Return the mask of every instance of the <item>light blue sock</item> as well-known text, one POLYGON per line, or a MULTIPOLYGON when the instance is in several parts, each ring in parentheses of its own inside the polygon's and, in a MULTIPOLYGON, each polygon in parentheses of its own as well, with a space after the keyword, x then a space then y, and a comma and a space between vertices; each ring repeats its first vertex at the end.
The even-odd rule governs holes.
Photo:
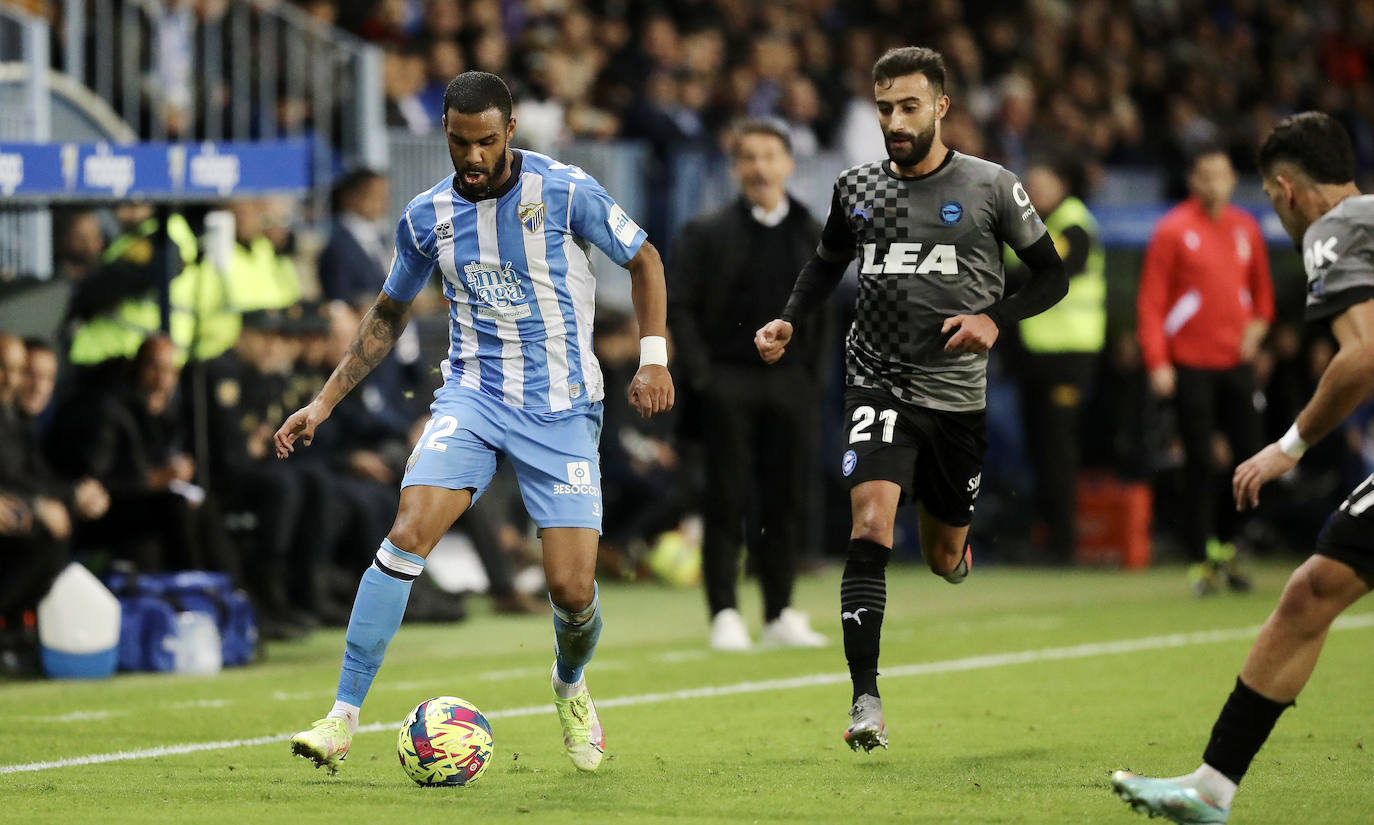
POLYGON ((555 636, 556 673, 559 680, 570 685, 577 684, 582 677, 583 668, 592 658, 602 627, 602 621, 599 606, 599 590, 594 582, 594 593, 592 603, 575 614, 553 603, 551 598, 555 636))
POLYGON ((387 646, 399 628, 405 611, 413 580, 424 570, 425 558, 399 549, 388 540, 384 539, 371 566, 363 573, 346 632, 346 649, 342 664, 336 699, 360 707, 382 662, 387 646))

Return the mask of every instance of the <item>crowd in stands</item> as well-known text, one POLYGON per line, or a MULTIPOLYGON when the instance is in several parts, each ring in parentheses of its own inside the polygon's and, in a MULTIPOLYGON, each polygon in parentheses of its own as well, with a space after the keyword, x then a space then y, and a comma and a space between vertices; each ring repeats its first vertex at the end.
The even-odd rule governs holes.
MULTIPOLYGON (((524 0, 291 0, 310 17, 385 48, 384 83, 388 125, 420 133, 436 130, 443 87, 457 72, 474 67, 506 77, 517 95, 522 144, 547 152, 572 138, 640 138, 664 152, 680 146, 716 146, 726 126, 743 116, 774 116, 787 122, 799 158, 830 148, 859 163, 883 148, 870 117, 869 71, 875 58, 889 47, 914 43, 941 49, 950 64, 949 90, 955 103, 944 126, 947 143, 1022 171, 1037 151, 1051 145, 1098 164, 1166 164, 1173 172, 1170 196, 1182 195, 1181 164, 1190 151, 1205 142, 1225 145, 1243 169, 1249 166, 1260 135, 1285 114, 1313 107, 1336 115, 1352 133, 1363 172, 1374 167, 1374 2, 1305 3, 1300 0, 1138 0, 1127 4, 1098 0, 937 0, 916 4, 893 0, 524 0)), ((197 23, 227 20, 232 3, 182 0, 143 10, 163 57, 150 71, 143 113, 164 112, 159 134, 193 138, 205 134, 195 112, 204 99, 230 103, 231 90, 209 88, 197 71, 197 23)), ((281 97, 275 106, 281 132, 313 127, 319 105, 341 105, 312 97, 281 97)), ((277 48, 274 78, 300 71, 300 55, 277 48)), ((63 3, 27 0, 32 11, 60 24, 63 3)), ((51 56, 60 67, 65 43, 57 37, 51 56)), ((238 45, 224 41, 226 61, 238 45)))
POLYGON ((1022 171, 1037 150, 1052 146, 1103 164, 1167 164, 1176 171, 1189 151, 1204 143, 1222 143, 1240 163, 1249 165, 1259 138, 1278 117, 1312 107, 1337 115, 1354 134, 1363 171, 1374 167, 1374 3, 1309 3, 1290 0, 1108 2, 1104 0, 999 0, 971 4, 951 0, 914 4, 890 0, 759 2, 698 0, 628 3, 611 0, 531 0, 523 3, 384 0, 368 3, 300 0, 311 13, 386 47, 388 124, 421 132, 437 129, 436 106, 447 78, 463 68, 484 69, 504 76, 516 90, 524 142, 536 148, 553 147, 570 138, 619 136, 647 139, 660 148, 715 143, 726 125, 744 116, 772 116, 788 122, 799 158, 828 147, 859 163, 882 151, 871 117, 870 67, 888 47, 917 43, 942 50, 950 64, 951 113, 944 123, 947 143, 1022 171))

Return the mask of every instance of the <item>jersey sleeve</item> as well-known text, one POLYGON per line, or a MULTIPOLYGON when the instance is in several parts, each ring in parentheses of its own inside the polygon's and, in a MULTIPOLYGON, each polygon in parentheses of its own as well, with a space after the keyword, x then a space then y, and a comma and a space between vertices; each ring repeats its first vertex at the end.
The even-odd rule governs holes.
POLYGON ((827 219, 821 233, 821 237, 817 247, 817 255, 824 260, 831 263, 847 262, 853 258, 857 244, 857 238, 847 219, 837 183, 832 194, 832 201, 827 219))
POLYGON ((597 181, 584 174, 583 179, 570 181, 570 227, 574 235, 592 243, 618 265, 624 266, 635 256, 648 236, 623 210, 597 181))
POLYGON ((1303 258, 1308 284, 1306 317, 1309 321, 1330 319, 1354 305, 1374 298, 1374 241, 1369 228, 1348 220, 1325 218, 1313 224, 1304 237, 1303 258))
POLYGON ((1144 363, 1149 371, 1168 364, 1168 342, 1164 330, 1164 324, 1169 304, 1178 242, 1170 224, 1161 222, 1156 228, 1146 248, 1139 277, 1137 301, 1137 333, 1144 363))
MULTIPOLYGON (((395 248, 389 272, 383 286, 383 291, 394 300, 409 303, 424 288, 435 266, 434 250, 424 248, 413 223, 411 210, 407 209, 398 222, 395 240, 395 248)), ((426 237, 432 233, 425 232, 426 237)))
POLYGON ((1026 249, 1036 242, 1047 231, 1022 184, 1015 174, 1003 168, 998 175, 994 185, 993 200, 996 225, 995 232, 999 240, 1017 251, 1026 249))

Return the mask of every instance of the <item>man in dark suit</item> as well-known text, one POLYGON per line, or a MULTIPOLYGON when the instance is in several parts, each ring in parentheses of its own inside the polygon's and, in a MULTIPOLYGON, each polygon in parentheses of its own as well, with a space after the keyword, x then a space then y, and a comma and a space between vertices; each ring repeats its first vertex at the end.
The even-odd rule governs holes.
POLYGON ((348 173, 336 184, 333 195, 335 219, 327 242, 318 260, 318 274, 324 298, 369 306, 379 292, 388 272, 392 243, 378 228, 378 222, 389 213, 389 185, 385 176, 373 170, 363 168, 348 173))
MULTIPOLYGON (((669 270, 669 319, 677 350, 676 365, 698 421, 705 460, 703 572, 712 620, 710 644, 718 650, 741 650, 751 646, 748 630, 736 607, 735 589, 740 547, 746 543, 755 560, 764 596, 765 624, 761 639, 766 645, 819 646, 826 640, 811 629, 806 615, 790 607, 804 492, 818 440, 815 397, 819 383, 822 335, 794 341, 796 358, 781 371, 760 362, 751 336, 789 296, 798 274, 816 249, 820 228, 802 204, 787 194, 784 183, 795 167, 786 129, 769 121, 751 120, 736 128, 732 145, 733 172, 742 195, 719 210, 699 216, 684 227, 674 245, 669 270)), ((824 324, 807 323, 797 328, 820 331, 824 324)))

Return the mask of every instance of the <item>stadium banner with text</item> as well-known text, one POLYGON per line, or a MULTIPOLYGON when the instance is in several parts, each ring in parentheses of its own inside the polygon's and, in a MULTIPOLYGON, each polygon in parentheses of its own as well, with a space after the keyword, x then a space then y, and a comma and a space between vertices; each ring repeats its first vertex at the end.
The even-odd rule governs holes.
POLYGON ((187 143, 138 143, 130 144, 59 142, 34 143, 0 142, 0 195, 9 200, 84 200, 133 199, 159 201, 207 201, 232 197, 304 191, 311 185, 311 145, 307 139, 271 141, 230 141, 187 143))

